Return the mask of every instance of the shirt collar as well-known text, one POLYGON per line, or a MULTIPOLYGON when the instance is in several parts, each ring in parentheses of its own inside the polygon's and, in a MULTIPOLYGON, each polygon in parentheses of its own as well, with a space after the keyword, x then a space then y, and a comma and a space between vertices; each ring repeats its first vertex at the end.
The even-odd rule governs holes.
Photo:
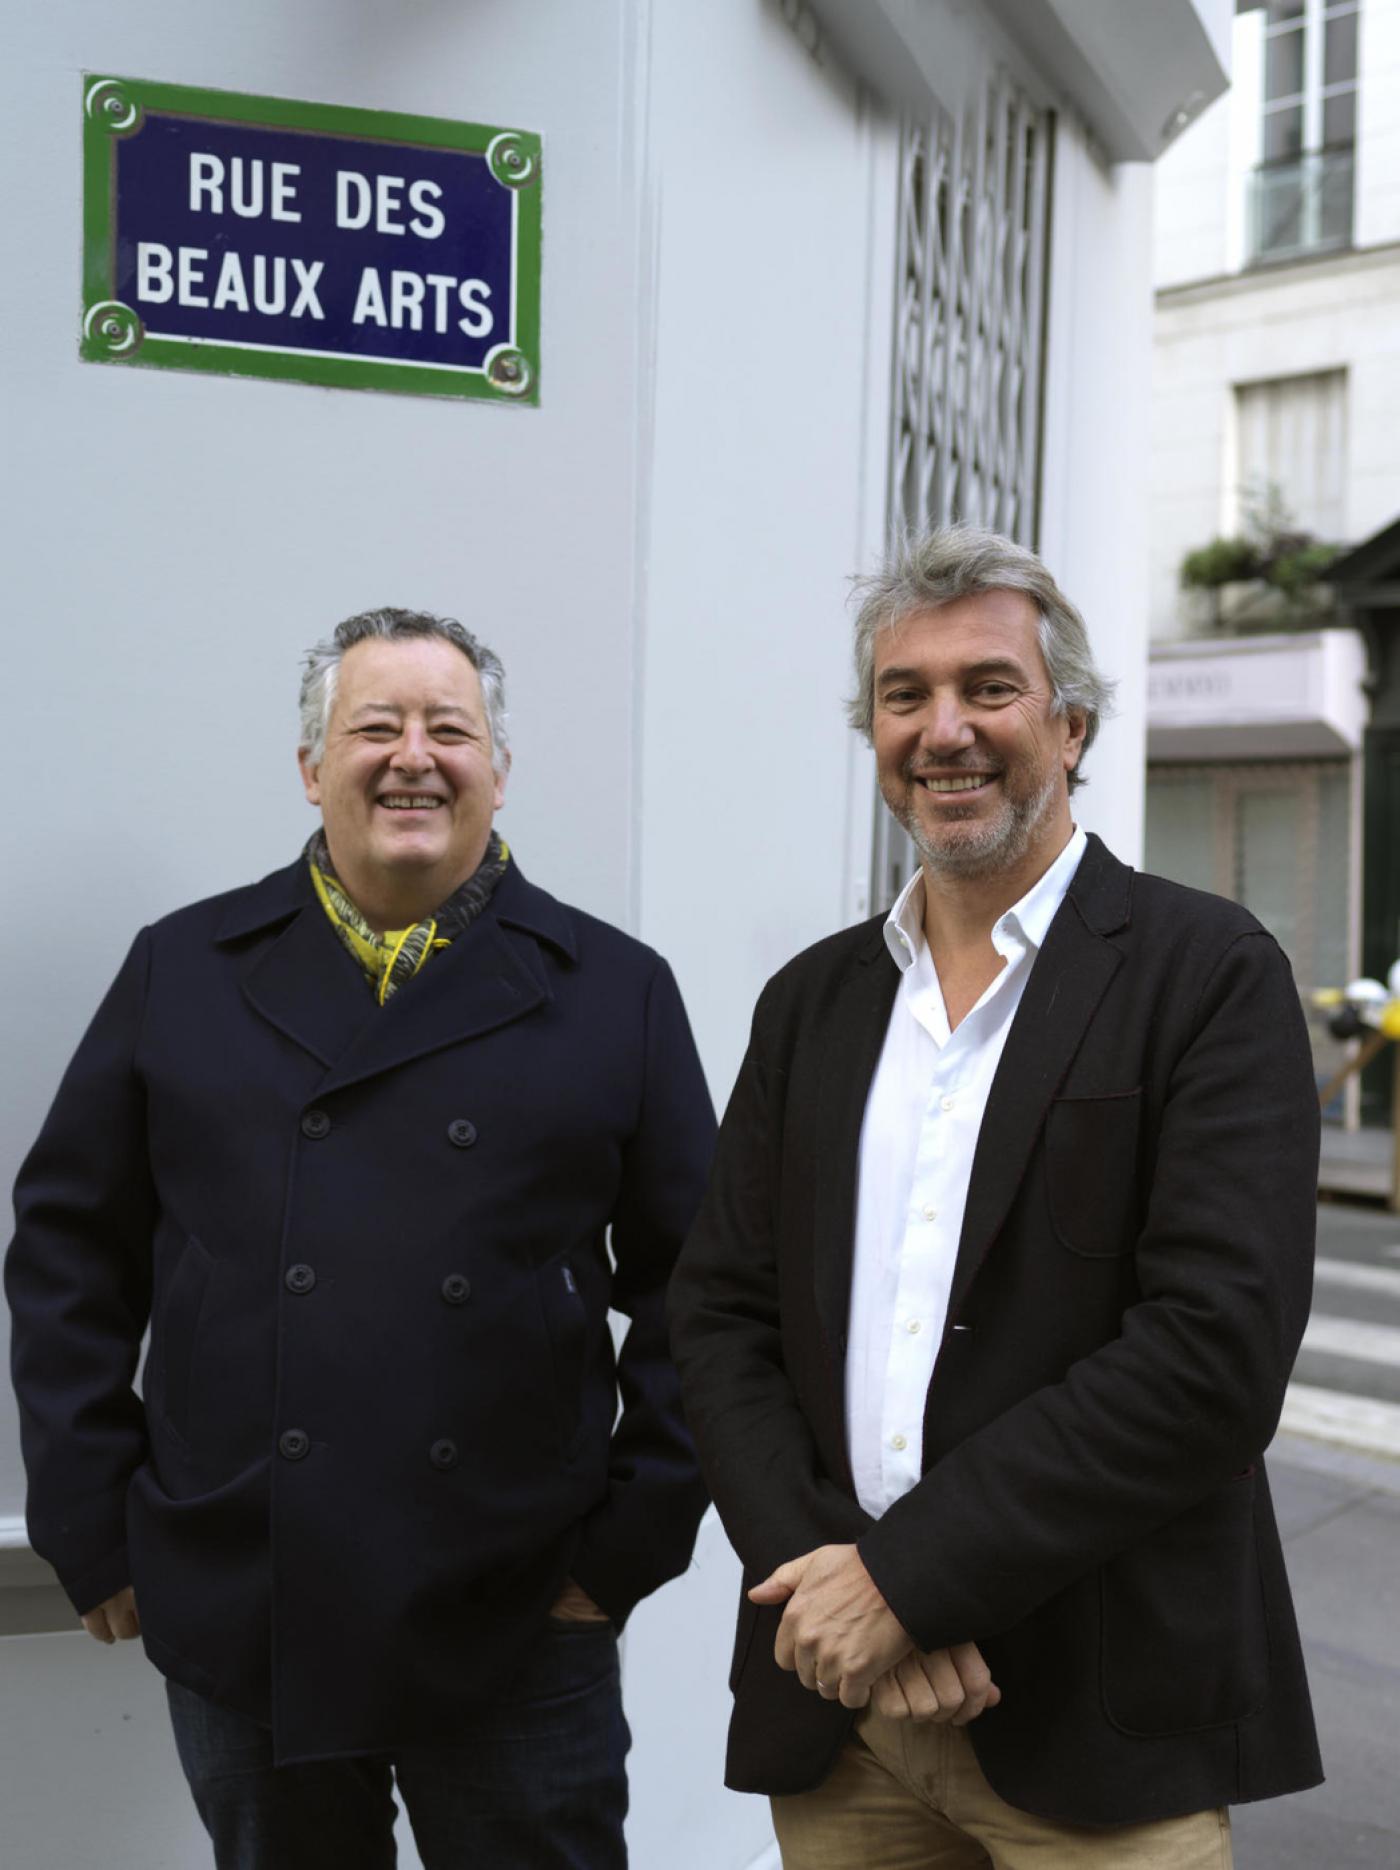
MULTIPOLYGON (((1032 887, 996 921, 992 934, 993 944, 1001 951, 1007 935, 1038 951, 1064 898, 1088 843, 1085 831, 1076 825, 1065 848, 1032 887)), ((926 943, 923 930, 924 884, 922 868, 917 868, 891 908, 883 929, 886 946, 902 973, 907 972, 926 943)))

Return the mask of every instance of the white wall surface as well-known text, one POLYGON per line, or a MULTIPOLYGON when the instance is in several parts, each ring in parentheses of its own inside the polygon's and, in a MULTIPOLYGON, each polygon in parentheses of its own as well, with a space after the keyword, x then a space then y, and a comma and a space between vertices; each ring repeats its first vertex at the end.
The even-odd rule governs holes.
POLYGON ((1052 213, 1055 242, 1050 273, 1040 549, 1056 578, 1084 614, 1100 667, 1119 684, 1115 712, 1085 762, 1086 786, 1075 794, 1075 819, 1097 832, 1124 862, 1137 863, 1141 858, 1147 623, 1147 519, 1145 493, 1151 352, 1151 170, 1144 165, 1099 166, 1084 128, 1067 116, 1058 123, 1052 213))
POLYGON ((642 716, 642 931, 665 952, 680 958, 713 1081, 726 1094, 741 1056, 753 1001, 766 978, 796 951, 853 918, 851 879, 866 876, 871 793, 851 778, 857 751, 841 711, 849 680, 848 580, 883 542, 897 171, 896 126, 858 104, 855 86, 837 66, 816 64, 772 3, 745 8, 656 10, 652 118, 660 232, 656 336, 658 363, 642 716), (853 792, 860 833, 854 858, 848 850, 853 792))
POLYGON ((1360 247, 1400 241, 1400 0, 1362 0, 1358 59, 1361 82, 1358 104, 1355 241, 1360 247))
POLYGON ((1154 274, 1158 285, 1214 276, 1227 270, 1229 239, 1228 191, 1220 183, 1229 166, 1233 125, 1232 92, 1227 92, 1211 104, 1154 165, 1156 226, 1155 231, 1154 274))

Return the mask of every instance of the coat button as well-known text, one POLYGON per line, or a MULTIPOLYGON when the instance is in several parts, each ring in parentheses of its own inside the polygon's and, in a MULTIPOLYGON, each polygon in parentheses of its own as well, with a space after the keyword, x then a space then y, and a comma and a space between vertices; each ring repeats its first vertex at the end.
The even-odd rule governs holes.
POLYGON ((299 1429, 288 1429, 280 1435, 278 1443, 279 1450, 283 1457, 291 1461, 298 1461, 305 1457, 310 1449, 310 1439, 307 1433, 299 1429))
POLYGON ((297 1294, 309 1293, 316 1284, 316 1275, 314 1270, 309 1264, 299 1263, 291 1266, 285 1273, 284 1282, 288 1290, 297 1294))
POLYGON ((469 1297, 471 1288, 469 1279, 461 1273, 452 1273, 445 1277, 441 1286, 441 1296, 448 1304, 456 1306, 465 1303, 469 1297))
POLYGON ((458 1448, 452 1440, 444 1438, 435 1442, 429 1452, 429 1459, 435 1468, 445 1471, 455 1466, 458 1460, 458 1448))
POLYGON ((315 1140, 323 1138, 328 1134, 331 1128, 331 1119, 324 1110, 314 1108, 307 1111, 301 1119, 301 1131, 307 1138, 315 1140))
POLYGON ((477 1136, 476 1126, 469 1120, 461 1117, 451 1121, 447 1127, 447 1135, 452 1144, 460 1148, 467 1148, 473 1145, 477 1136))

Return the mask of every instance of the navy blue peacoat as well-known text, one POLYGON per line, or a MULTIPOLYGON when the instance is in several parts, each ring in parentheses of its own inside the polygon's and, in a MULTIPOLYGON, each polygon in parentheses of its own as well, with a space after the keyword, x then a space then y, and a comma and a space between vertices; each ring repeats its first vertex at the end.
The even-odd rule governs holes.
POLYGON ((663 1300, 674 1257, 698 1203, 713 1143, 713 1112, 675 982, 655 952, 528 884, 512 863, 482 916, 381 1009, 329 924, 300 861, 252 886, 187 908, 142 931, 77 1053, 17 1186, 17 1233, 6 1263, 33 1546, 51 1561, 80 1612, 133 1582, 149 1655, 171 1679, 272 1725, 279 1761, 338 1755, 446 1736, 479 1714, 506 1680, 568 1574, 616 1620, 687 1563, 705 1501, 665 1345, 663 1300), (608 1308, 631 1319, 616 1365, 608 1308), (132 1388, 149 1320, 140 1401, 132 1388))

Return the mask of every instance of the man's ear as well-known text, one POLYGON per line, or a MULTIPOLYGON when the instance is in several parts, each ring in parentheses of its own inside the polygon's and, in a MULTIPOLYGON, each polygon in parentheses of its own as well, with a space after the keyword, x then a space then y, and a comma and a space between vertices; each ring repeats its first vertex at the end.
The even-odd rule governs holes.
POLYGON ((1066 716, 1067 732, 1063 750, 1063 762, 1067 772, 1076 770, 1082 753, 1087 727, 1087 718, 1080 710, 1069 710, 1066 716))
POLYGON ((503 806, 507 779, 511 766, 511 754, 507 749, 501 767, 494 770, 493 809, 499 811, 503 806))
POLYGON ((319 806, 321 802, 321 793, 319 783, 319 765, 312 763, 308 748, 298 748, 297 759, 307 800, 314 806, 319 806))

